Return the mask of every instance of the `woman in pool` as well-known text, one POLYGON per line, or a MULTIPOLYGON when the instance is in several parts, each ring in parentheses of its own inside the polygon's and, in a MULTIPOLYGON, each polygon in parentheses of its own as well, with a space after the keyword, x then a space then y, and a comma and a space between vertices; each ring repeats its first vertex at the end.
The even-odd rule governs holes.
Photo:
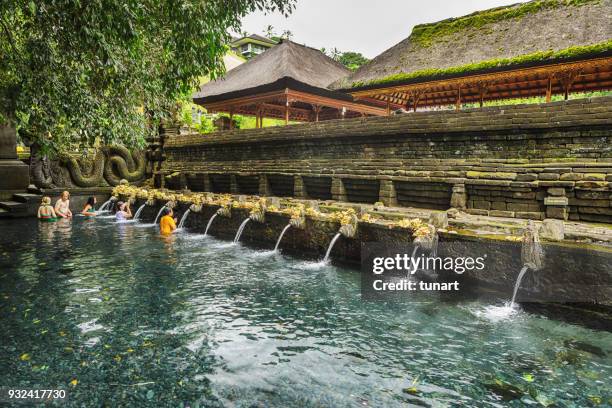
POLYGON ((176 225, 176 221, 173 217, 173 213, 172 209, 166 207, 163 211, 163 215, 160 221, 160 233, 163 235, 171 235, 175 231, 177 227, 176 225))
POLYGON ((63 191, 60 197, 57 201, 55 205, 54 210, 57 216, 63 218, 72 218, 72 213, 70 209, 70 200, 69 202, 70 195, 68 191, 63 191))
POLYGON ((131 212, 129 203, 119 202, 118 201, 117 207, 118 209, 115 215, 117 221, 124 221, 132 217, 132 213, 131 212))
POLYGON ((37 216, 40 221, 49 222, 53 222, 58 220, 57 216, 54 209, 51 205, 51 201, 50 197, 46 196, 42 199, 38 212, 37 216))
POLYGON ((86 204, 81 212, 82 215, 89 216, 96 216, 97 214, 96 215, 95 205, 97 202, 96 198, 94 196, 90 196, 92 197, 89 197, 86 204))

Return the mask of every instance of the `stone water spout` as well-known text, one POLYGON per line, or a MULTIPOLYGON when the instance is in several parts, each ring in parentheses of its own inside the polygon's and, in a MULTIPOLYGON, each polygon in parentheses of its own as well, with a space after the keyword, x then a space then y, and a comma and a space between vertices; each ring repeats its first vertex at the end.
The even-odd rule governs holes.
POLYGON ((199 213, 202 211, 203 207, 203 205, 199 203, 193 203, 189 208, 190 211, 194 213, 199 213))
POLYGON ((266 204, 265 199, 261 199, 253 208, 250 213, 249 218, 254 221, 260 223, 264 223, 265 221, 265 215, 267 207, 266 204))
POLYGON ((522 268, 515 283, 511 303, 511 307, 514 307, 516 303, 516 297, 522 281, 526 273, 530 270, 535 272, 543 268, 544 264, 544 251, 541 244, 538 230, 533 221, 530 221, 527 226, 523 234, 522 240, 521 255, 522 268))
POLYGON ((353 238, 357 235, 358 217, 354 214, 350 214, 347 219, 343 219, 342 224, 339 231, 340 234, 347 238, 353 238))
POLYGON ((438 242, 439 239, 436 227, 432 225, 427 225, 424 227, 420 227, 417 231, 417 235, 414 240, 415 246, 430 252, 431 256, 436 256, 437 252, 438 242))
POLYGON ((524 231, 522 239, 521 255, 521 259, 523 266, 527 266, 531 271, 537 271, 543 268, 544 264, 544 252, 541 244, 538 230, 533 221, 530 221, 524 231))
MULTIPOLYGON (((432 225, 423 225, 416 230, 414 234, 415 237, 413 242, 414 246, 411 258, 415 258, 419 249, 429 252, 429 257, 436 257, 437 253, 439 237, 436 227, 432 225)), ((417 270, 411 272, 411 274, 418 272, 418 268, 417 270)))
POLYGON ((228 205, 223 205, 217 210, 216 215, 218 215, 227 218, 231 218, 231 207, 228 205))

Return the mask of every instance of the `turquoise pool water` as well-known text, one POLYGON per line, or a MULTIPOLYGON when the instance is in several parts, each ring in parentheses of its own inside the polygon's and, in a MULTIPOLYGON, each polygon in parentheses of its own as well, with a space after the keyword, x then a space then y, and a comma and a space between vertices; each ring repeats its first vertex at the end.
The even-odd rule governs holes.
POLYGON ((316 267, 304 260, 276 255, 184 232, 170 240, 159 238, 155 229, 134 223, 116 224, 113 219, 76 219, 72 222, 40 224, 35 220, 0 221, 0 385, 21 388, 65 388, 69 393, 68 406, 389 407, 402 406, 461 407, 541 406, 580 407, 610 404, 612 369, 612 333, 596 331, 521 312, 502 320, 491 305, 472 303, 453 304, 385 303, 361 302, 359 272, 332 266, 316 267))

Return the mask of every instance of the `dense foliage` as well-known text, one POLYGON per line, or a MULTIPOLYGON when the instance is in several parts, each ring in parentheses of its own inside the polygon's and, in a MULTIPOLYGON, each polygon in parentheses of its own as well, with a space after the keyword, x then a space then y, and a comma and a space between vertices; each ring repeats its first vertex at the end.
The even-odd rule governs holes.
POLYGON ((37 142, 44 152, 55 150, 68 143, 92 144, 97 140, 107 143, 120 142, 134 145, 155 131, 160 120, 169 115, 175 102, 196 86, 203 74, 214 78, 223 73, 223 61, 230 30, 239 31, 241 17, 256 10, 278 10, 286 14, 292 10, 294 0, 146 0, 36 0, 3 0, 0 4, 0 121, 17 124, 21 136, 37 142))

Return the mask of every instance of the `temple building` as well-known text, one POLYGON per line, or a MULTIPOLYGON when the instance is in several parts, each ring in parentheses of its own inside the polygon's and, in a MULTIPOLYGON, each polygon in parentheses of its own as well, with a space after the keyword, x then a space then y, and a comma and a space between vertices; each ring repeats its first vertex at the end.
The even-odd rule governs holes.
POLYGON ((286 124, 292 121, 312 121, 367 116, 381 116, 386 114, 386 108, 365 103, 355 102, 350 94, 327 89, 331 83, 348 76, 350 72, 347 68, 327 56, 318 50, 283 39, 280 44, 257 56, 228 72, 224 78, 204 84, 193 98, 194 102, 206 108, 209 113, 225 112, 231 116, 235 114, 256 116, 257 127, 262 127, 264 118, 284 119, 286 124))
POLYGON ((576 1, 540 0, 482 11, 465 16, 416 26, 409 37, 383 53, 355 72, 335 82, 330 88, 340 91, 350 93, 356 100, 384 107, 389 111, 398 109, 413 110, 420 108, 439 106, 454 106, 458 109, 464 104, 483 105, 485 101, 543 96, 549 102, 553 94, 563 94, 567 100, 569 93, 612 89, 612 0, 580 0, 576 1))
POLYGON ((278 42, 269 38, 254 34, 232 39, 232 42, 229 44, 233 52, 247 59, 254 57, 275 46, 279 43, 278 42))

